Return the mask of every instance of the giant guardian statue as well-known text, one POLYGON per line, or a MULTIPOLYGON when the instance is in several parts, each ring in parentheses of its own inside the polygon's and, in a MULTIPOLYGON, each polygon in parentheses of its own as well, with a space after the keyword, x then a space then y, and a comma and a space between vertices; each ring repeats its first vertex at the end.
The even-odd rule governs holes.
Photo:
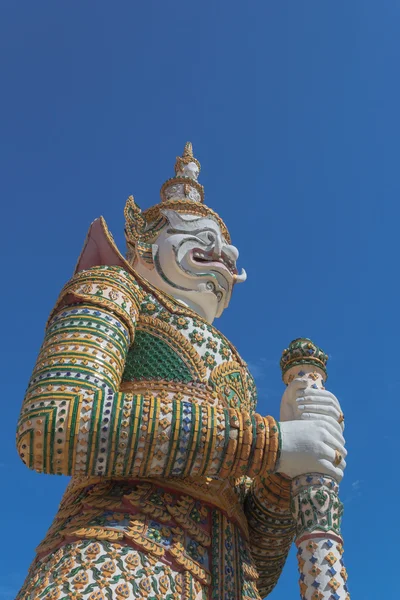
POLYGON ((298 542, 302 597, 311 600, 348 598, 340 534, 341 505, 337 498, 337 485, 343 476, 346 452, 342 435, 343 418, 337 398, 324 388, 326 355, 308 339, 295 340, 284 353, 282 365, 287 386, 283 396, 280 421, 258 413, 255 381, 234 345, 212 324, 229 305, 235 285, 246 280, 246 272, 237 268, 239 254, 222 219, 204 203, 204 189, 198 181, 200 167, 189 142, 175 164, 175 175, 161 187, 161 202, 142 212, 131 196, 125 206, 126 258, 120 253, 102 217, 93 222, 72 278, 65 285, 48 320, 45 336, 25 397, 17 429, 17 448, 23 463, 40 473, 72 476, 53 523, 39 547, 17 600, 259 600, 268 595, 277 582, 294 538, 298 542))

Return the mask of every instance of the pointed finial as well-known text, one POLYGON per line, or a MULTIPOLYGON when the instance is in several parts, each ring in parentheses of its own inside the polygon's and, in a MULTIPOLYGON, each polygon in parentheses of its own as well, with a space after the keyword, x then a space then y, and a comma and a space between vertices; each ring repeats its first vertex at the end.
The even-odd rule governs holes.
POLYGON ((184 150, 183 155, 184 158, 188 157, 192 159, 193 159, 193 147, 191 142, 186 142, 184 150))
POLYGON ((182 176, 187 176, 193 179, 197 180, 198 175, 201 167, 199 162, 193 155, 193 148, 191 142, 186 142, 182 156, 176 158, 175 168, 175 172, 178 176, 179 173, 182 176), (194 169, 188 169, 187 167, 190 163, 194 163, 197 167, 198 171, 197 173, 192 170, 194 169))

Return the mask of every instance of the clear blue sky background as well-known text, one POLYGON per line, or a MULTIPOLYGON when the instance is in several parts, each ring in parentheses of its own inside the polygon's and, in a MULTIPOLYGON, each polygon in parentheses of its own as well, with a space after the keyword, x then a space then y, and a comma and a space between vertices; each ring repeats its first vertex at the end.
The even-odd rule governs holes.
MULTIPOLYGON (((70 277, 90 222, 102 213, 122 248, 124 199, 131 193, 144 208, 157 202, 161 183, 173 173, 174 159, 190 139, 202 164, 207 203, 225 218, 249 276, 246 284, 236 288, 231 307, 216 324, 236 344, 254 371, 260 390, 259 413, 277 415, 283 389, 278 364, 281 351, 294 336, 309 336, 329 353, 330 389, 340 398, 346 417, 349 460, 340 495, 345 502, 344 537, 353 598, 398 600, 398 460, 399 392, 398 347, 399 275, 400 3, 396 0, 341 0, 173 1, 64 2, 3 0, 0 5, 1 89, 0 101, 2 308, 2 383, 0 454, 2 537, 1 547, 0 600, 12 600, 24 578, 35 548, 51 523, 67 479, 30 473, 19 461, 14 450, 15 425, 23 396, 43 335, 44 324, 64 282, 70 277)), ((293 552, 271 600, 286 600, 298 597, 296 561, 293 552)))

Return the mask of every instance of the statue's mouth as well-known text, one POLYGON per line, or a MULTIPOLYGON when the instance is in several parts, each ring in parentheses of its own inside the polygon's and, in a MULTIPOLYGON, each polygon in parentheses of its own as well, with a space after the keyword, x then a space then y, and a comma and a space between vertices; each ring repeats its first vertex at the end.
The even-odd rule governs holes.
POLYGON ((238 272, 235 263, 229 259, 226 255, 222 254, 218 256, 211 251, 209 252, 205 252, 200 249, 194 248, 191 253, 191 258, 194 263, 202 264, 211 267, 221 268, 222 267, 229 272, 232 276, 237 275, 238 272))

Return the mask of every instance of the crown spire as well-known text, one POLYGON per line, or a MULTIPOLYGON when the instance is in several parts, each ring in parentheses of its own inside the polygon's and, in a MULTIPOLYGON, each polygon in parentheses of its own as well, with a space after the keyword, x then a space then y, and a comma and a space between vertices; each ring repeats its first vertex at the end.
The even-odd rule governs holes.
POLYGON ((176 157, 175 170, 175 174, 178 176, 188 177, 193 180, 197 181, 201 166, 198 160, 194 157, 193 152, 193 147, 191 142, 186 142, 182 156, 176 157))
POLYGON ((183 154, 183 157, 188 157, 193 158, 193 147, 191 142, 186 142, 183 154))
POLYGON ((193 155, 193 148, 191 142, 186 142, 182 156, 177 156, 175 164, 175 176, 167 180, 161 188, 160 192, 162 201, 177 200, 182 201, 189 200, 195 202, 204 202, 204 187, 198 182, 198 178, 200 170, 200 163, 193 155))

